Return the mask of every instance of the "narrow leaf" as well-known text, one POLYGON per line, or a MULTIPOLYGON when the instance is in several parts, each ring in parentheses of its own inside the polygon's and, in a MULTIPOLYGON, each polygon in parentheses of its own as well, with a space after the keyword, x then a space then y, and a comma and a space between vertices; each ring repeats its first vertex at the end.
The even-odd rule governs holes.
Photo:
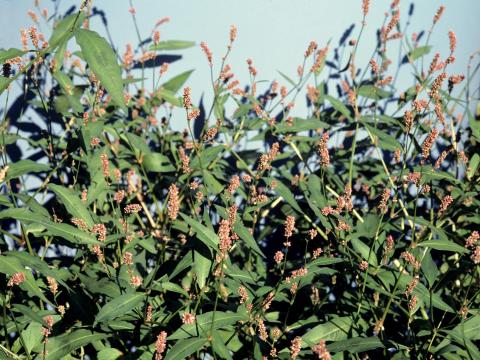
POLYGON ((195 46, 195 42, 191 41, 173 40, 170 40, 166 41, 162 41, 160 42, 156 45, 152 45, 149 50, 177 50, 189 48, 195 46))
POLYGON ((54 360, 61 359, 65 357, 75 350, 83 346, 85 346, 91 343, 102 340, 108 337, 108 334, 92 333, 90 330, 81 329, 70 333, 55 337, 50 338, 46 346, 47 353, 46 360, 54 360))
POLYGON ((168 351, 166 355, 165 360, 178 360, 186 358, 195 352, 203 348, 208 339, 204 338, 189 338, 191 339, 180 340, 168 351))
POLYGON ((76 40, 82 51, 84 58, 93 72, 111 96, 113 101, 122 109, 126 110, 123 93, 123 84, 121 76, 121 69, 117 62, 115 54, 106 40, 93 31, 81 29, 75 32, 76 40))
POLYGON ((50 184, 49 188, 54 191, 61 200, 70 214, 74 217, 83 219, 85 221, 89 228, 91 228, 94 226, 94 222, 89 212, 80 198, 76 193, 69 189, 55 184, 50 184))
POLYGON ((215 250, 217 249, 219 243, 219 239, 217 234, 212 230, 195 220, 182 213, 180 215, 186 223, 190 226, 197 236, 199 240, 200 240, 206 245, 211 248, 215 250))
POLYGON ((134 293, 132 294, 124 294, 115 298, 102 307, 95 318, 95 323, 103 322, 114 319, 120 316, 127 314, 144 300, 146 294, 140 293, 134 293))
POLYGON ((420 243, 417 244, 417 246, 425 247, 429 247, 436 250, 453 252, 457 252, 461 254, 466 253, 467 251, 464 247, 457 244, 452 241, 450 241, 439 239, 435 239, 437 240, 432 240, 424 241, 420 243))

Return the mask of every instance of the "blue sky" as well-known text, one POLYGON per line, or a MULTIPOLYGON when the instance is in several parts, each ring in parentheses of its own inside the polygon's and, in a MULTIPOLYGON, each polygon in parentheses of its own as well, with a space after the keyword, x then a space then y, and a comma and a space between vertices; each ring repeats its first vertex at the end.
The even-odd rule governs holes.
MULTIPOLYGON (((315 39, 322 47, 330 38, 334 46, 348 26, 355 24, 354 37, 358 33, 361 23, 361 0, 166 0, 134 0, 142 36, 146 36, 158 19, 167 16, 171 17, 171 22, 160 27, 162 40, 177 39, 207 42, 214 54, 214 63, 218 66, 227 44, 230 25, 235 24, 238 28, 238 39, 229 60, 236 77, 245 83, 249 80, 246 58, 252 58, 258 71, 258 79, 283 81, 276 70, 282 71, 293 78, 309 42, 315 39)), ((422 0, 410 1, 402 0, 400 6, 404 25, 410 4, 414 3, 414 13, 407 35, 430 27, 435 10, 442 4, 446 6, 446 11, 432 34, 431 45, 445 57, 448 55, 448 30, 454 30, 458 38, 457 61, 449 70, 453 73, 465 72, 469 54, 480 48, 480 28, 478 24, 480 0, 422 0)), ((34 5, 32 0, 0 0, 0 20, 4 28, 0 34, 0 48, 20 47, 19 28, 31 25, 27 12, 34 5)), ((123 53, 127 42, 136 43, 136 37, 129 9, 129 0, 94 0, 93 5, 106 11, 112 37, 117 48, 123 53)), ((196 69, 189 82, 194 99, 198 101, 202 91, 208 88, 210 76, 206 59, 198 46, 179 52, 184 58, 170 66, 169 74, 173 76, 190 69, 196 69)), ((391 2, 386 0, 372 0, 366 28, 357 59, 357 66, 364 66, 375 46, 375 31, 382 22, 391 2)), ((90 27, 105 36, 104 28, 97 16, 90 27)), ((59 0, 60 9, 64 10, 81 1, 59 0)), ((40 7, 48 7, 52 12, 53 4, 50 0, 40 0, 40 7)), ((398 49, 396 45, 392 54, 396 56, 398 49)))

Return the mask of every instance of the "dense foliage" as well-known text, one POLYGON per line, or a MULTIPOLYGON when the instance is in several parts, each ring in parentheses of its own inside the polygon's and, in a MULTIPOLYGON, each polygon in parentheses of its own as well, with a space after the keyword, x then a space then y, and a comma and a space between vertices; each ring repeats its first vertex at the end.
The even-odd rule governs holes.
MULTIPOLYGON (((449 32, 450 54, 434 54, 428 39, 444 8, 439 9, 428 32, 412 36, 406 32, 395 0, 378 32, 377 46, 369 64, 357 64, 355 53, 363 37, 347 32, 334 50, 332 44, 309 43, 295 77, 262 83, 252 60, 247 61, 251 82, 242 88, 227 63, 238 32, 232 25, 225 55, 214 57, 205 42, 200 44, 212 73, 212 83, 200 90, 187 87, 190 72, 171 77, 163 56, 194 45, 191 41, 162 40, 158 31, 165 18, 136 47, 128 46, 125 54, 116 54, 108 41, 89 28, 89 17, 102 14, 86 1, 76 13, 50 16, 38 8, 31 14, 33 21, 55 24, 48 39, 33 26, 22 32, 23 48, 0 50, 2 107, 1 145, 0 332, 0 357, 19 359, 214 358, 219 359, 306 358, 479 359, 480 321, 479 153, 480 127, 474 108, 478 99, 477 57, 472 56, 465 75, 448 73, 450 64, 455 61, 456 34, 449 32), (194 100, 207 88, 213 92, 211 108, 196 107, 194 100), (306 116, 293 116, 293 105, 306 102, 306 116), (396 85, 400 72, 411 79, 407 89, 396 85), (171 126, 174 122, 186 128, 183 132, 171 126)), ((368 16, 368 1, 364 1, 362 31, 368 16)))

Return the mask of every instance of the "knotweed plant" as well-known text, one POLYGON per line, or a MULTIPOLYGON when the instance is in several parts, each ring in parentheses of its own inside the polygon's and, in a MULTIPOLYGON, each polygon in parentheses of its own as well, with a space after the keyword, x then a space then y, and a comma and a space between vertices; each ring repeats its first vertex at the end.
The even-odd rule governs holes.
MULTIPOLYGON (((376 39, 365 39, 364 26, 375 26, 369 16, 370 2, 365 0, 359 5, 359 31, 348 30, 339 42, 311 41, 292 67, 293 77, 283 76, 266 84, 254 60, 245 56, 244 68, 234 69, 227 63, 241 29, 229 28, 224 54, 213 53, 206 42, 199 42, 212 82, 199 89, 188 84, 190 72, 173 75, 162 55, 198 45, 190 41, 175 41, 161 26, 170 19, 160 19, 144 37, 138 30, 138 45, 129 44, 118 52, 89 25, 91 18, 103 15, 89 0, 66 16, 41 9, 38 0, 29 14, 33 23, 21 28, 19 47, 0 51, 1 76, 0 259, 0 352, 2 358, 23 359, 350 359, 478 359, 480 324, 480 204, 478 82, 479 61, 474 53, 464 73, 451 73, 451 63, 470 55, 457 53, 454 31, 444 35, 450 51, 438 54, 428 42, 445 9, 433 10, 427 32, 409 33, 409 14, 400 13, 398 0, 389 5, 376 39), (374 44, 374 53, 362 64, 356 50, 365 43, 374 44), (212 92, 212 102, 206 108, 198 105, 201 93, 212 92), (248 74, 249 84, 240 84, 239 73, 248 74), (305 109, 303 117, 295 115, 295 106, 305 109), (47 22, 53 30, 49 34, 41 32, 47 22)), ((129 9, 135 26, 141 10, 129 9)))

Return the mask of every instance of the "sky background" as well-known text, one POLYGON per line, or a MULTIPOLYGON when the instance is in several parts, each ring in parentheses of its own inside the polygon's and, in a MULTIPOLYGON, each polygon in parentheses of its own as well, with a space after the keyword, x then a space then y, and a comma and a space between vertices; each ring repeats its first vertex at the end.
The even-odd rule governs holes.
MULTIPOLYGON (((313 40, 323 47, 330 38, 334 47, 347 27, 356 24, 352 34, 355 39, 361 26, 361 0, 142 0, 132 2, 136 9, 141 35, 146 38, 156 21, 166 16, 172 20, 160 27, 162 40, 191 40, 197 42, 206 41, 214 53, 214 70, 218 74, 218 67, 227 45, 230 25, 235 24, 238 28, 238 37, 229 61, 237 78, 243 83, 247 83, 249 79, 246 62, 246 58, 252 58, 258 71, 257 80, 279 80, 282 85, 286 82, 278 75, 278 70, 294 78, 308 43, 313 40)), ((480 0, 400 0, 402 27, 405 25, 410 4, 414 3, 414 12, 406 35, 429 28, 436 9, 442 4, 446 6, 446 11, 435 29, 430 42, 444 59, 448 54, 448 30, 454 30, 458 38, 457 62, 448 70, 452 73, 465 72, 469 55, 480 48, 480 0)), ((137 38, 129 11, 130 5, 129 0, 93 0, 94 6, 105 11, 113 41, 120 53, 124 52, 126 43, 137 44, 137 38)), ((33 7, 33 0, 0 0, 0 20, 2 27, 0 34, 0 48, 20 47, 19 27, 29 27, 32 23, 26 12, 33 7)), ((183 55, 183 60, 171 64, 168 74, 174 76, 185 70, 195 69, 188 83, 192 88, 193 99, 196 104, 205 89, 207 102, 211 95, 209 67, 202 51, 197 47, 173 53, 183 55)), ((368 60, 375 46, 375 31, 383 22, 385 11, 389 10, 390 0, 372 0, 366 28, 358 51, 357 66, 362 68, 368 60)), ((61 13, 81 1, 63 0, 57 2, 61 13)), ((91 23, 91 28, 105 36, 105 28, 96 16, 91 23)), ((40 0, 40 7, 53 11, 54 1, 40 0)), ((397 57, 398 47, 397 42, 391 46, 392 56, 397 57)), ((427 58, 427 65, 433 55, 433 51, 427 58)), ((42 32, 49 33, 47 28, 43 27, 42 32)), ((411 78, 402 76, 401 81, 411 78)))

